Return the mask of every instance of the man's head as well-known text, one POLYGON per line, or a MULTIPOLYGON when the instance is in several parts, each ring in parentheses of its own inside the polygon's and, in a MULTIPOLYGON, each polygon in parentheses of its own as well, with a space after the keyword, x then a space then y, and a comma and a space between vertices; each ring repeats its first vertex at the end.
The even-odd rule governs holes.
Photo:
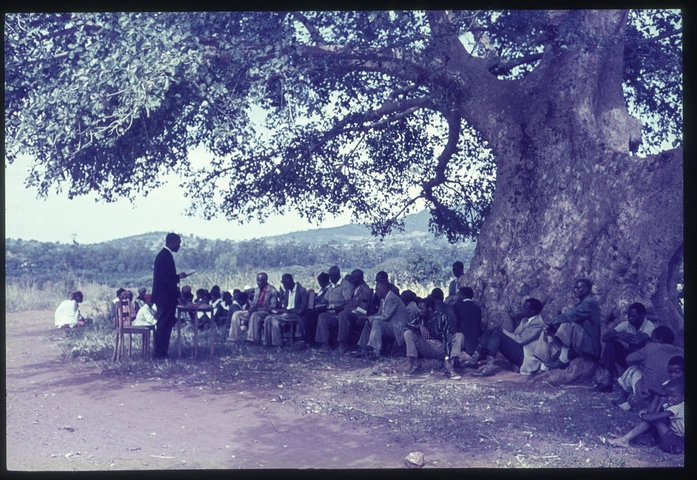
POLYGON ((644 320, 646 312, 646 308, 642 303, 636 302, 629 306, 628 311, 628 321, 633 327, 638 328, 641 326, 644 320))
POLYGON ((468 287, 461 287, 458 291, 459 296, 463 298, 464 299, 472 299, 474 294, 472 288, 468 287))
POLYGON ((452 271, 453 275, 457 278, 464 274, 464 266, 463 262, 459 261, 457 261, 453 263, 452 267, 452 271))
POLYGON ((375 280, 376 284, 381 281, 389 281, 387 272, 383 271, 380 271, 376 273, 375 280))
POLYGON ((361 269, 356 269, 351 272, 351 273, 349 278, 351 283, 355 286, 357 286, 362 283, 363 283, 364 279, 364 273, 361 269))
POLYGON ((229 291, 225 291, 223 292, 222 293, 222 298, 223 302, 227 305, 230 305, 232 302, 232 295, 229 291))
POLYGON ((341 275, 340 270, 338 266, 332 266, 331 268, 330 266, 328 273, 329 279, 331 282, 335 284, 341 279, 341 275))
POLYGON ((117 298, 120 298, 123 291, 124 293, 125 289, 123 288, 119 288, 118 290, 117 288, 116 294, 117 298))
POLYGON ((542 304, 539 299, 533 298, 529 298, 524 301, 523 308, 523 315, 528 318, 537 315, 541 312, 542 308, 542 304))
POLYGON ((673 344, 674 340, 674 333, 669 327, 665 326, 659 326, 654 329, 651 335, 651 340, 658 343, 673 344))
POLYGON ((438 288, 434 288, 431 293, 431 298, 436 301, 443 301, 444 299, 444 293, 442 289, 438 288))
POLYGON ((668 366, 668 376, 671 380, 680 378, 684 378, 684 357, 677 355, 672 357, 669 361, 668 366))
POLYGON ((430 318, 432 315, 435 308, 435 304, 434 300, 430 297, 426 297, 420 301, 418 305, 419 309, 419 315, 423 318, 430 318))
POLYGON ((76 301, 77 303, 81 303, 83 300, 83 293, 80 291, 76 291, 71 294, 71 299, 76 301))
POLYGON ((144 294, 143 298, 146 304, 151 305, 152 303, 152 301, 151 294, 144 294))
POLYGON ((684 401, 684 379, 673 379, 668 382, 664 388, 666 398, 668 405, 676 405, 684 401))
POLYGON ((329 285, 329 275, 325 272, 323 272, 318 275, 317 280, 320 287, 322 289, 329 285))
POLYGON ((415 302, 417 299, 416 293, 410 290, 405 290, 401 292, 400 297, 405 305, 407 305, 412 302, 415 302))
POLYGON ((238 293, 235 298, 235 299, 240 306, 244 306, 248 301, 249 297, 248 293, 243 291, 243 292, 238 293))
POLYGON ((592 287, 592 282, 588 279, 579 279, 575 282, 574 289, 574 293, 577 298, 582 299, 589 295, 591 291, 592 287))
POLYGON ((182 287, 181 291, 184 293, 191 293, 192 290, 190 285, 186 285, 182 287))
POLYGON ((377 282, 375 292, 378 297, 382 299, 386 298, 386 297, 390 291, 390 287, 389 282, 385 281, 386 280, 382 280, 377 282))
POLYGON ((125 289, 123 289, 119 297, 122 300, 128 300, 129 298, 129 291, 125 289))
POLYGON ((179 250, 181 243, 181 239, 179 235, 175 233, 168 233, 166 237, 165 245, 173 252, 177 252, 179 250))
POLYGON ((294 288, 295 284, 292 274, 288 273, 284 273, 282 276, 281 280, 281 284, 282 284, 285 290, 291 290, 294 288))
POLYGON ((142 287, 138 289, 138 296, 141 298, 143 298, 146 293, 146 288, 142 287))
POLYGON ((256 283, 258 287, 258 288, 263 289, 268 283, 268 276, 265 272, 261 272, 257 275, 256 279, 256 283))

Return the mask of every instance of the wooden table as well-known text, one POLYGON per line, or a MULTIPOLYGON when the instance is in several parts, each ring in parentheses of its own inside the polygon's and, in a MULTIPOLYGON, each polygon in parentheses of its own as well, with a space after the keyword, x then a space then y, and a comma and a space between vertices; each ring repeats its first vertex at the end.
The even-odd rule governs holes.
POLYGON ((177 306, 178 315, 177 316, 177 332, 178 354, 181 358, 181 327, 180 312, 187 312, 193 323, 194 335, 194 348, 192 358, 197 358, 198 340, 198 317, 197 313, 208 313, 210 317, 210 331, 209 338, 210 356, 213 357, 214 351, 215 330, 216 330, 213 318, 213 313, 214 309, 211 305, 205 304, 189 304, 177 306))

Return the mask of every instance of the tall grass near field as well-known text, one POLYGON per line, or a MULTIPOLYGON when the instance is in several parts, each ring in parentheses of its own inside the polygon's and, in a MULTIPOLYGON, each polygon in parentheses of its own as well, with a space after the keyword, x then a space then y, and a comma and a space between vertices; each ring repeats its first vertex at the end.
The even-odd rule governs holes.
POLYGON ((5 279, 5 306, 6 312, 14 312, 34 310, 55 310, 62 301, 68 299, 73 291, 78 290, 82 291, 84 300, 80 307, 83 316, 90 316, 94 312, 105 309, 107 304, 114 295, 110 288, 102 284, 91 282, 44 282, 40 285, 36 280, 18 279, 5 279))

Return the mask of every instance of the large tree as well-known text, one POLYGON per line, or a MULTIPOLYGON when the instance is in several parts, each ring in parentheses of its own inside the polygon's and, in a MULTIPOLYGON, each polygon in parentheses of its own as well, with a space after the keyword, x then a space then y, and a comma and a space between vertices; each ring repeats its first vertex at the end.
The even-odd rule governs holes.
POLYGON ((547 317, 568 305, 573 278, 592 278, 605 321, 623 317, 628 303, 642 300, 660 320, 681 333, 684 324, 675 286, 683 251, 682 190, 682 28, 680 11, 568 11, 478 11, 18 14, 5 16, 5 155, 10 163, 21 153, 30 154, 34 165, 27 184, 43 194, 66 186, 69 197, 95 192, 106 200, 143 194, 157 186, 164 172, 177 171, 184 177, 183 187, 202 216, 222 214, 235 222, 293 209, 314 222, 349 208, 357 220, 371 224, 376 235, 399 227, 402 215, 424 204, 431 209, 432 229, 453 241, 476 237, 478 249, 467 274, 490 322, 506 324, 527 295, 542 299, 547 317), (188 153, 201 145, 211 154, 204 165, 190 164, 188 153))

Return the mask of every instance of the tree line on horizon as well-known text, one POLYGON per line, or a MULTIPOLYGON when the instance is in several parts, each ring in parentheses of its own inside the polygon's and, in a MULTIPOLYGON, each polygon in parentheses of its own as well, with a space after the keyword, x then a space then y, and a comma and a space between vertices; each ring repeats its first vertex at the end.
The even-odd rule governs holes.
MULTIPOLYGON (((337 264, 342 270, 357 268, 366 270, 385 269, 394 281, 404 281, 424 284, 429 282, 442 283, 449 278, 452 263, 456 260, 463 261, 467 267, 474 254, 475 243, 450 244, 436 241, 425 245, 414 242, 340 243, 333 241, 320 245, 291 241, 272 243, 257 239, 245 241, 216 240, 194 237, 186 239, 186 245, 177 254, 177 269, 223 274, 254 269, 307 268, 314 267, 320 271, 337 264)), ((75 281, 94 282, 114 286, 147 284, 151 281, 154 258, 161 246, 155 246, 144 238, 94 244, 66 244, 17 239, 6 239, 5 250, 6 280, 29 280, 40 286, 47 282, 75 281)))

